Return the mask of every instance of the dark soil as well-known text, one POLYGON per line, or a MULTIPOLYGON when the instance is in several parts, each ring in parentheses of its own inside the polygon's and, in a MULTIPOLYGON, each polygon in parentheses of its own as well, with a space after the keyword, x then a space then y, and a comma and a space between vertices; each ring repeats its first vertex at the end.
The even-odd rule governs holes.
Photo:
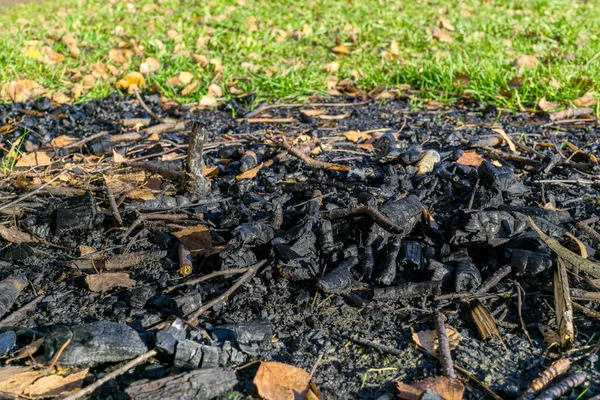
MULTIPOLYGON (((226 301, 218 304, 199 318, 198 331, 188 327, 187 339, 222 348, 225 342, 216 333, 220 325, 253 322, 272 329, 272 336, 258 343, 258 350, 245 351, 239 338, 231 344, 243 356, 220 361, 220 366, 233 367, 255 360, 277 360, 309 371, 322 355, 313 379, 325 398, 393 399, 395 379, 406 383, 441 374, 439 361, 411 345, 412 332, 435 329, 430 314, 440 308, 462 339, 452 354, 455 364, 465 369, 502 398, 516 398, 538 374, 560 357, 573 358, 571 370, 587 372, 589 385, 570 391, 565 398, 575 399, 587 388, 584 399, 600 393, 598 365, 598 319, 575 310, 575 340, 571 350, 547 349, 540 325, 556 330, 553 277, 557 256, 549 251, 526 222, 532 215, 542 230, 578 253, 578 246, 564 235, 569 231, 585 243, 592 261, 598 246, 575 223, 600 215, 599 168, 588 155, 598 154, 600 129, 595 119, 551 122, 547 114, 511 113, 466 102, 451 109, 414 111, 405 101, 327 107, 321 106, 271 108, 255 116, 269 119, 295 117, 292 123, 249 123, 243 118, 250 108, 242 99, 213 112, 159 103, 157 96, 145 96, 146 103, 161 117, 185 121, 197 120, 207 134, 203 159, 208 167, 219 166, 211 181, 211 198, 227 200, 186 208, 167 203, 167 211, 141 210, 141 202, 127 197, 119 207, 124 223, 121 227, 111 213, 103 176, 124 180, 123 175, 146 171, 145 188, 156 196, 187 196, 186 185, 130 163, 113 163, 113 149, 130 160, 140 158, 158 168, 182 172, 190 125, 149 138, 142 129, 140 140, 109 143, 106 135, 76 148, 52 148, 51 140, 63 134, 81 139, 106 131, 113 136, 135 131, 122 121, 150 117, 134 100, 116 96, 71 106, 55 106, 45 101, 0 106, 1 141, 6 150, 24 133, 22 151, 49 150, 53 164, 34 168, 16 168, 1 181, 3 205, 38 187, 24 185, 42 183, 66 168, 70 171, 60 186, 88 190, 91 195, 73 196, 43 189, 2 212, 3 225, 33 234, 44 241, 20 243, 3 237, 1 279, 24 273, 31 282, 21 293, 8 312, 18 310, 41 294, 45 297, 32 310, 16 321, 19 347, 61 326, 73 326, 98 321, 112 321, 133 327, 151 349, 161 322, 186 317, 180 306, 182 296, 197 296, 205 304, 229 288, 240 275, 224 276, 171 290, 176 285, 220 269, 245 267, 265 259, 265 266, 226 301), (73 260, 82 259, 80 246, 88 246, 97 251, 86 259, 153 250, 154 258, 118 272, 128 272, 136 285, 94 294, 83 280, 95 271, 73 268, 73 260), (390 281, 380 278, 393 247, 393 235, 376 225, 369 216, 329 219, 331 210, 362 205, 376 206, 403 231, 397 238, 415 247, 400 249, 390 281), (178 238, 172 233, 201 223, 209 228, 215 255, 206 248, 194 255, 192 275, 183 278, 179 271, 178 238), (350 166, 349 172, 307 167, 305 163, 273 146, 265 135, 276 141, 281 135, 294 147, 306 151, 323 146, 319 160, 350 166), (429 281, 445 267, 448 272, 438 293, 423 292, 394 299, 377 299, 379 289, 429 281), (483 340, 469 312, 476 296, 497 320, 502 339, 483 340), (434 149, 442 156, 431 172, 419 175, 407 152, 411 148, 419 154, 434 149), (503 167, 491 167, 491 172, 455 162, 469 148, 489 161, 496 159, 503 167), (506 143, 476 143, 500 137, 493 127, 503 127, 508 136, 534 150, 518 148, 521 159, 509 157, 506 143), (253 179, 236 179, 248 151, 253 151, 265 165, 253 179), (140 215, 145 213, 188 214, 183 219, 155 221, 135 227, 123 241, 123 235, 140 215), (474 295, 480 284, 507 264, 513 271, 484 294, 474 295), (357 256, 345 282, 327 276, 351 256, 357 256), (403 208, 410 195, 416 196, 429 218, 418 210, 412 223, 403 208), (344 131, 372 131, 372 139, 358 145, 344 138, 344 131), (351 341, 356 337, 402 351, 400 356, 351 341), (524 288, 522 315, 531 343, 520 325, 517 286, 524 288), (390 149, 374 138, 384 133, 393 134, 396 144, 390 149), (248 223, 260 223, 260 237, 239 229, 250 229, 248 223), (330 245, 323 236, 330 219, 334 244, 330 245), (332 120, 299 111, 322 109, 332 120), (575 156, 563 142, 585 149, 575 156), (370 271, 367 248, 371 243, 374 267, 370 271), (472 295, 450 297, 458 290, 472 295), (384 203, 396 207, 386 215, 384 203), (161 161, 164 151, 178 148, 161 161)), ((128 398, 124 391, 134 380, 159 378, 186 370, 167 352, 161 352, 153 362, 108 383, 94 393, 94 398, 128 398)), ((241 398, 256 394, 252 382, 257 365, 238 370, 236 391, 223 398, 241 398)), ((568 274, 571 287, 598 293, 598 280, 580 270, 577 275, 568 274)), ((487 396, 479 385, 461 376, 466 386, 465 399, 479 399, 487 396)), ((102 362, 91 368, 96 377, 112 368, 115 362, 102 362)), ((600 313, 598 303, 584 298, 576 302, 600 313)), ((117 201, 126 192, 115 192, 117 201)))

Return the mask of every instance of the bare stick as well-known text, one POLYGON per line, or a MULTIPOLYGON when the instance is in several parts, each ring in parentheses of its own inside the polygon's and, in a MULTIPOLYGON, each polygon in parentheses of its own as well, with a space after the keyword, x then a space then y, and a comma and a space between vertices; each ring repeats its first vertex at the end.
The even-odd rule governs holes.
POLYGON ((37 304, 43 300, 47 296, 43 295, 40 295, 22 307, 20 309, 16 310, 0 321, 0 327, 7 326, 14 326, 23 319, 24 319, 26 315, 29 311, 33 311, 37 306, 37 304))
POLYGON ((103 131, 96 134, 90 136, 68 145, 63 147, 64 149, 68 149, 78 147, 80 147, 89 142, 99 138, 102 137, 109 135, 109 131, 103 131))
POLYGON ((552 400, 560 398, 563 395, 574 388, 584 383, 587 379, 587 373, 574 373, 564 379, 558 383, 550 387, 539 395, 535 400, 552 400))
POLYGON ((176 285, 169 288, 165 289, 164 293, 168 293, 178 288, 186 286, 193 285, 218 276, 224 276, 248 272, 249 266, 244 268, 228 269, 226 270, 216 271, 201 277, 182 283, 176 285))
POLYGON ((238 289, 241 285, 247 281, 265 264, 266 264, 267 260, 263 260, 248 268, 248 271, 241 277, 224 293, 201 307, 189 316, 187 320, 188 323, 196 327, 198 323, 198 317, 204 312, 208 310, 220 302, 225 300, 238 289))
POLYGON ((494 274, 485 281, 484 281, 480 287, 476 292, 478 294, 482 294, 487 292, 496 285, 506 276, 512 271, 512 267, 509 265, 504 265, 494 272, 494 274))
POLYGON ((121 367, 106 375, 92 384, 73 394, 62 399, 65 400, 76 400, 81 399, 90 394, 105 383, 125 373, 132 368, 140 364, 144 363, 150 358, 157 354, 157 350, 151 350, 137 357, 121 367))
POLYGON ((600 243, 600 234, 593 228, 589 225, 584 223, 583 222, 578 222, 577 221, 576 226, 582 230, 591 238, 597 242, 600 243))
POLYGON ((439 358, 442 365, 443 375, 452 380, 456 380, 457 378, 454 368, 448 339, 444 320, 445 316, 437 309, 434 314, 434 322, 438 337, 438 346, 439 358))
POLYGON ((195 121, 193 123, 188 151, 186 169, 191 182, 189 184, 192 197, 194 200, 200 198, 205 198, 210 195, 211 187, 204 174, 203 147, 206 136, 206 130, 200 127, 199 122, 195 121))
POLYGON ((60 357, 66 348, 70 343, 72 339, 70 338, 68 338, 63 344, 58 351, 55 356, 52 360, 51 364, 48 367, 49 370, 52 370, 60 357))
POLYGON ((371 218, 382 228, 391 233, 397 234, 401 234, 405 231, 396 225, 388 218, 381 213, 373 206, 360 206, 356 207, 332 210, 326 215, 331 219, 339 219, 354 216, 360 216, 365 215, 371 218))
POLYGON ((108 199, 111 210, 113 216, 122 227, 123 224, 123 220, 118 209, 115 198, 114 194, 110 186, 106 177, 104 179, 105 181, 105 185, 108 199))
POLYGON ((544 243, 560 257, 562 258, 573 266, 585 271, 596 278, 600 278, 600 264, 588 260, 569 250, 564 247, 555 239, 544 234, 531 217, 528 217, 530 224, 540 237, 544 243))
POLYGON ((522 300, 522 296, 524 293, 524 289, 517 283, 515 283, 518 299, 518 314, 521 326, 521 327, 527 338, 531 346, 532 345, 533 347, 533 343, 530 336, 523 318, 522 313, 522 306, 523 302, 522 300))
POLYGON ((555 378, 567 372, 571 365, 571 361, 567 358, 563 358, 552 363, 550 367, 539 374, 537 378, 533 380, 529 387, 523 393, 518 400, 533 400, 539 392, 543 389, 555 378))
POLYGON ((297 103, 291 104, 276 104, 270 105, 266 104, 261 106, 245 115, 245 118, 250 118, 270 109, 285 108, 311 107, 343 107, 358 106, 365 105, 373 100, 369 100, 353 103, 317 103, 301 104, 297 103))
POLYGON ((290 145, 285 138, 281 137, 280 136, 279 140, 273 140, 277 146, 303 161, 308 167, 316 169, 325 169, 346 172, 350 171, 348 166, 336 164, 331 163, 314 159, 310 157, 304 153, 300 150, 290 145))
POLYGON ((153 112, 145 103, 141 97, 137 87, 134 87, 134 92, 137 99, 141 107, 147 112, 150 117, 160 123, 165 123, 165 120, 153 112))

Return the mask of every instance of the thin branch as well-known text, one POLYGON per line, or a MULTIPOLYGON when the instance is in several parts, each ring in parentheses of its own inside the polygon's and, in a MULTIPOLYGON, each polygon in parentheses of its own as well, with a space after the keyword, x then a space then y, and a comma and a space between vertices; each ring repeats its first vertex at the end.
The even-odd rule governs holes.
POLYGON ((263 260, 248 268, 248 271, 241 277, 225 292, 223 294, 212 300, 195 311, 187 318, 187 322, 193 326, 197 326, 198 322, 198 318, 201 314, 210 309, 215 305, 220 302, 224 301, 236 291, 242 284, 251 279, 254 274, 265 264, 266 264, 267 260, 263 260))
POLYGON ((434 323, 438 337, 438 350, 440 362, 442 366, 443 375, 452 380, 456 380, 457 378, 454 368, 445 325, 444 318, 444 314, 437 309, 434 314, 434 323))
POLYGON ((242 273, 244 273, 248 271, 250 267, 241 268, 231 269, 216 271, 201 277, 188 281, 187 281, 165 289, 164 293, 168 293, 178 288, 182 287, 196 284, 210 279, 215 277, 222 276, 232 275, 242 273))
POLYGON ((123 224, 123 220, 118 209, 115 198, 114 194, 110 186, 106 177, 104 177, 105 184, 107 196, 109 201, 109 203, 111 210, 113 216, 122 227, 123 224))
POLYGON ((166 123, 166 121, 162 118, 153 112, 145 103, 141 97, 137 87, 134 87, 134 92, 137 99, 140 105, 146 112, 150 117, 160 123, 166 123))
POLYGON ((330 211, 326 214, 329 219, 339 219, 354 216, 368 216, 383 229, 391 233, 397 234, 401 234, 405 231, 395 224, 388 218, 381 213, 373 206, 365 206, 337 209, 330 211))
POLYGON ((107 382, 125 373, 137 365, 145 363, 146 361, 157 354, 157 350, 151 350, 147 352, 140 355, 126 364, 101 378, 79 391, 62 399, 65 400, 76 400, 81 399, 95 391, 98 388, 107 382))
POLYGON ((38 193, 57 180, 64 174, 69 171, 65 170, 53 178, 51 180, 40 186, 36 189, 20 197, 15 200, 4 205, 0 207, 0 211, 1 211, 14 205, 19 203, 32 196, 38 193))
POLYGON ((313 159, 306 154, 300 150, 290 145, 285 138, 281 137, 280 136, 279 140, 272 140, 277 146, 303 161, 308 167, 316 169, 324 169, 337 171, 348 172, 350 167, 346 166, 313 159))

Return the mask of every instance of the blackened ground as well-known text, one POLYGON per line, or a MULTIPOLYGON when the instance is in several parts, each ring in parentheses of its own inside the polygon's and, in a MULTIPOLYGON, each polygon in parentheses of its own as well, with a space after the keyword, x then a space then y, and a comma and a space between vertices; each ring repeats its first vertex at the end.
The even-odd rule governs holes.
MULTIPOLYGON (((261 171, 255 179, 235 181, 236 170, 223 166, 213 181, 213 196, 231 198, 228 203, 192 209, 197 217, 213 226, 213 238, 231 239, 231 231, 242 223, 272 220, 274 200, 283 202, 284 220, 277 238, 296 225, 306 213, 305 204, 318 190, 324 195, 322 208, 356 206, 366 193, 380 205, 398 193, 414 192, 440 227, 433 234, 428 223, 421 220, 407 238, 431 250, 428 257, 437 260, 465 249, 485 279, 506 262, 503 247, 494 248, 485 243, 448 245, 454 232, 451 219, 466 209, 477 178, 477 169, 454 164, 468 142, 497 136, 491 125, 502 126, 508 135, 533 147, 535 141, 560 145, 566 140, 597 155, 600 129, 595 121, 550 125, 547 115, 512 114, 476 104, 463 104, 449 110, 413 111, 405 101, 381 104, 374 102, 359 106, 274 108, 260 116, 269 118, 296 117, 299 122, 288 124, 250 124, 240 119, 247 110, 243 103, 232 103, 218 111, 199 111, 193 115, 208 129, 207 165, 217 165, 226 152, 218 153, 226 144, 211 148, 210 144, 237 140, 241 148, 259 150, 265 133, 282 134, 291 139, 301 133, 325 142, 345 132, 387 129, 398 134, 400 148, 416 145, 440 151, 442 164, 423 179, 416 179, 411 166, 399 167, 390 183, 390 168, 359 154, 369 151, 341 139, 327 149, 329 161, 375 171, 373 177, 349 178, 342 173, 308 169, 292 156, 261 171), (299 114, 299 109, 325 109, 327 114, 341 119, 323 119, 299 114)), ((437 305, 429 298, 375 302, 370 300, 370 290, 354 292, 365 302, 358 304, 345 295, 328 297, 317 291, 314 279, 292 280, 284 277, 280 261, 272 261, 227 301, 200 318, 200 327, 210 331, 214 325, 248 321, 267 321, 273 325, 274 338, 255 359, 281 361, 309 370, 323 352, 315 377, 316 384, 328 399, 374 398, 393 392, 393 379, 408 382, 440 374, 438 361, 411 346, 411 332, 434 328, 428 312, 437 305), (353 335, 404 351, 401 357, 383 353, 371 347, 354 345, 349 339, 353 335), (389 369, 382 372, 371 372, 363 379, 369 369, 389 369)), ((96 294, 85 288, 78 273, 60 263, 73 258, 73 252, 37 244, 34 257, 14 257, 15 246, 4 242, 1 278, 17 273, 37 274, 36 294, 28 287, 17 301, 16 310, 42 292, 48 297, 18 325, 45 333, 55 325, 107 320, 129 324, 140 332, 176 314, 163 290, 179 282, 176 238, 166 233, 146 231, 138 236, 129 251, 168 249, 168 257, 129 269, 138 287, 150 287, 150 301, 143 307, 132 303, 132 289, 96 294)), ((511 274, 490 292, 503 293, 484 300, 485 306, 498 317, 506 308, 505 328, 501 328, 505 348, 498 339, 483 341, 459 300, 443 303, 449 324, 461 333, 461 342, 453 354, 456 364, 466 369, 505 399, 515 397, 558 353, 545 353, 546 346, 537 324, 553 326, 552 272, 547 270, 533 276, 511 274), (520 326, 517 310, 516 282, 524 288, 523 317, 534 343, 530 344, 520 326)), ((123 119, 148 117, 136 102, 116 96, 72 106, 55 107, 45 102, 0 106, 0 127, 20 122, 19 128, 1 138, 6 149, 24 132, 31 150, 62 134, 83 138, 106 130, 112 135, 130 132, 119 123, 123 119)), ((63 200, 46 196, 30 198, 31 207, 18 218, 18 227, 36 227, 38 234, 56 245, 74 249, 82 245, 106 250, 107 255, 122 252, 113 218, 96 221, 91 229, 55 236, 52 231, 53 208, 60 207, 63 200)), ((575 222, 600 214, 598 188, 591 184, 577 185, 545 183, 543 197, 568 211, 575 222)), ((519 195, 503 194, 499 197, 508 205, 543 206, 541 179, 598 179, 598 167, 583 175, 570 168, 558 168, 549 173, 525 173, 523 164, 505 161, 529 190, 519 195)), ((576 313, 576 349, 597 342, 598 321, 576 313)), ((335 223, 336 240, 345 247, 363 244, 352 223, 335 223)), ((233 277, 208 281, 196 286, 206 302, 232 285, 233 277)), ((135 377, 127 376, 104 386, 96 395, 100 398, 125 398, 123 391, 135 377)), ((148 96, 145 101, 162 115, 178 119, 190 118, 189 110, 179 106, 162 111, 155 96, 148 96)), ((194 275, 220 268, 218 254, 205 259, 195 259, 194 275)), ((82 177, 93 191, 102 209, 108 208, 100 178, 82 177)), ((589 373, 589 382, 600 381, 598 368, 587 356, 573 368, 589 373)), ((239 372, 240 392, 251 393, 252 366, 239 372)), ((177 144, 187 143, 187 130, 163 134, 161 138, 177 144)), ((481 186, 474 200, 474 211, 484 207, 490 190, 481 186)), ((413 272, 409 275, 399 274, 396 282, 428 280, 427 272, 413 272)), ((486 393, 467 379, 466 399, 482 398, 486 393)), ((318 247, 312 262, 324 270, 327 260, 318 247)), ((5 179, 2 197, 21 194, 5 179)), ((161 358, 165 371, 176 371, 169 356, 161 358)), ((270 259, 277 256, 269 246, 256 254, 270 259)), ((536 147, 549 156, 558 154, 556 147, 536 147)), ((138 367, 134 376, 141 379, 149 373, 147 367, 138 367)), ((599 384, 591 382, 587 394, 600 394, 599 384)), ((577 236, 597 250, 598 245, 579 232, 577 236)), ((139 143, 121 143, 116 150, 126 150, 139 143)), ((566 398, 576 398, 582 391, 577 389, 566 398)), ((126 227, 136 218, 126 214, 126 227)), ((574 222, 561 225, 572 231, 574 222)), ((143 151, 132 158, 151 154, 143 151)), ((81 152, 90 153, 88 145, 81 152)), ((328 264, 326 272, 336 267, 328 264)))

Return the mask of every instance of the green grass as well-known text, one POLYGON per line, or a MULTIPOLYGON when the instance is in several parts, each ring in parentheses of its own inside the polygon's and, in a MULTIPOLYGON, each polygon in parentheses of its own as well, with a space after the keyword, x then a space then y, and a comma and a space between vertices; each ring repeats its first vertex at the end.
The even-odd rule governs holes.
POLYGON ((161 69, 147 77, 147 81, 167 97, 182 102, 195 102, 204 97, 211 82, 223 86, 225 98, 231 86, 242 92, 257 92, 259 99, 274 101, 306 100, 310 95, 327 93, 326 78, 333 74, 323 69, 330 62, 339 61, 338 80, 353 80, 357 87, 366 91, 382 86, 392 90, 406 84, 421 92, 412 95, 417 104, 432 99, 450 103, 460 94, 504 107, 517 108, 518 100, 525 106, 534 106, 540 98, 568 104, 588 92, 598 92, 600 74, 600 15, 595 1, 535 0, 526 1, 490 0, 483 2, 471 0, 417 1, 353 0, 208 0, 106 1, 90 0, 50 2, 41 5, 29 4, 3 9, 0 18, 0 80, 6 89, 8 82, 25 78, 33 79, 50 90, 65 93, 72 97, 81 78, 69 79, 68 69, 79 71, 84 76, 90 73, 92 63, 114 64, 119 76, 96 80, 94 87, 82 91, 80 100, 107 95, 116 89, 116 81, 128 72, 137 71, 145 57, 153 56, 161 61, 161 69), (26 41, 39 40, 38 48, 47 45, 67 58, 57 65, 47 65, 23 53, 26 41), (182 71, 191 72, 199 85, 186 96, 166 81, 182 71), (122 43, 141 48, 126 66, 110 60, 109 51, 122 43), (456 28, 449 43, 433 39, 431 32, 437 25, 441 15, 456 28), (519 70, 510 64, 519 54, 534 55, 540 61, 536 67, 519 70), (60 38, 65 33, 73 34, 80 42, 81 56, 73 58, 60 38), (216 60, 223 68, 202 67, 189 55, 175 52, 182 49, 216 60), (471 81, 464 87, 455 86, 456 73, 467 73, 471 81), (342 42, 351 52, 340 58, 330 48, 342 42), (516 76, 524 77, 523 85, 517 89, 508 88, 507 81, 516 76), (397 58, 383 57, 381 53, 390 51, 393 40, 399 44, 397 58), (171 29, 178 33, 174 38, 166 33, 171 29))

